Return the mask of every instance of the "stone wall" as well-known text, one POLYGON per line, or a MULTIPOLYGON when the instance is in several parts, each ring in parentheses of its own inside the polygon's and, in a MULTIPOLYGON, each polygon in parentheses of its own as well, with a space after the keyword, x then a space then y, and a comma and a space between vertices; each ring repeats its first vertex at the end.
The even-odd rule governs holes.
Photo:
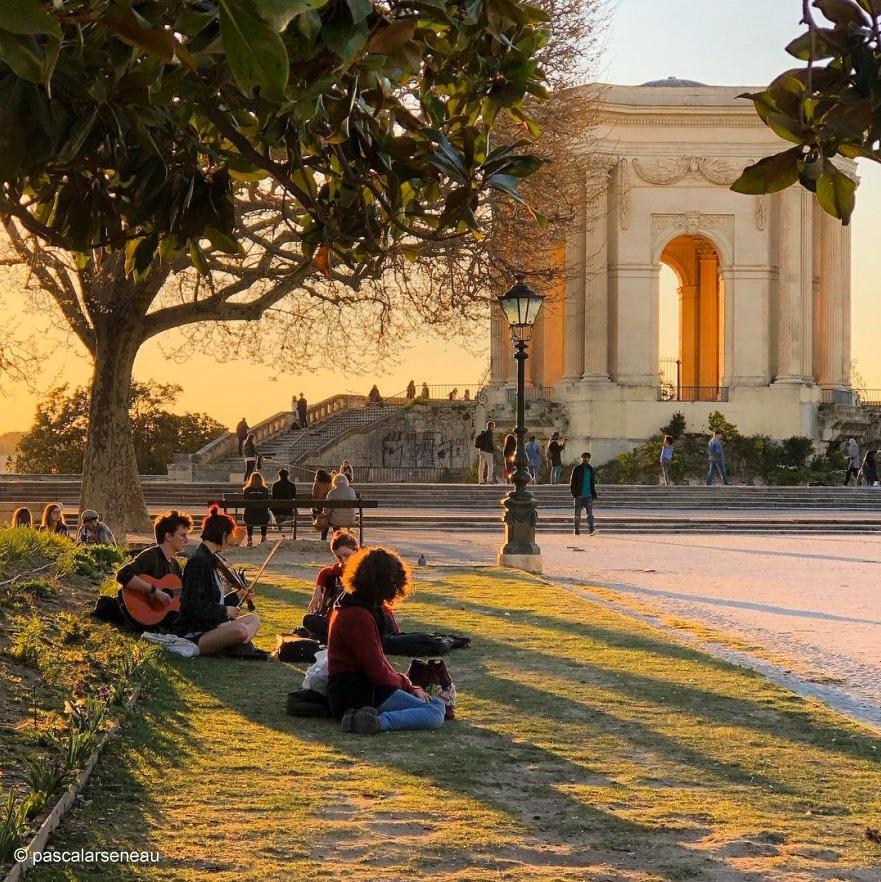
POLYGON ((331 443, 311 457, 307 465, 313 468, 335 468, 345 459, 349 459, 356 473, 361 472, 361 480, 404 480, 406 471, 412 471, 414 479, 427 470, 439 470, 449 477, 464 477, 477 460, 473 439, 483 425, 485 414, 484 408, 475 403, 455 402, 431 402, 427 404, 414 404, 373 425, 354 431, 331 443), (365 468, 376 469, 376 475, 364 477, 365 468))

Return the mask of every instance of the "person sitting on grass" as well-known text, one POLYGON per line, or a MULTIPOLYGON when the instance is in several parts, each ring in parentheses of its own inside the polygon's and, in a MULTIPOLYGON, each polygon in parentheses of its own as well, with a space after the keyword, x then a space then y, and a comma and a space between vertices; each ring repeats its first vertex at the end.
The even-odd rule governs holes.
POLYGON ((19 507, 13 512, 10 523, 12 527, 30 528, 33 526, 32 519, 32 515, 30 509, 26 507, 19 507))
POLYGON ((343 575, 344 593, 332 611, 329 624, 327 697, 332 714, 341 720, 342 731, 360 734, 374 734, 381 731, 435 729, 443 725, 447 706, 440 698, 433 698, 390 665, 383 651, 381 642, 385 626, 384 608, 394 606, 412 591, 412 573, 396 552, 380 547, 360 549, 348 562, 343 575))
POLYGON ((267 654, 250 644, 260 625, 260 618, 254 613, 244 614, 237 605, 238 599, 235 591, 225 596, 217 569, 216 555, 229 547, 236 531, 235 519, 221 512, 218 506, 212 506, 208 515, 202 522, 201 543, 188 561, 183 572, 180 614, 175 625, 175 633, 198 645, 200 655, 209 655, 234 648, 238 656, 245 658, 265 658, 267 654))
POLYGON ((47 532, 64 536, 69 538, 69 531, 65 523, 62 505, 58 503, 49 503, 44 508, 39 529, 42 532, 47 532))
POLYGON ((313 637, 322 643, 326 643, 328 631, 328 620, 336 601, 343 593, 342 575, 347 562, 360 548, 357 538, 346 530, 337 530, 331 537, 329 548, 336 561, 333 565, 322 568, 317 575, 315 588, 302 623, 304 629, 313 637))
POLYGON ((82 512, 81 523, 76 539, 77 544, 88 545, 92 544, 114 546, 116 545, 115 538, 107 525, 99 520, 98 511, 87 509, 82 512))

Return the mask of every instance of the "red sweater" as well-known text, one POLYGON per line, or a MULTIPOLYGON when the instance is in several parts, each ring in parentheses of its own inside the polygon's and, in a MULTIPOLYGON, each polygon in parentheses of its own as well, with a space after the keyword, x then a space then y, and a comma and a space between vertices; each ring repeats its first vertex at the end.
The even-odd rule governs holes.
POLYGON ((340 673, 352 673, 363 672, 375 687, 383 686, 411 692, 413 687, 408 678, 394 670, 384 655, 376 622, 369 609, 355 606, 346 606, 332 610, 329 622, 328 643, 328 672, 330 676, 340 673))

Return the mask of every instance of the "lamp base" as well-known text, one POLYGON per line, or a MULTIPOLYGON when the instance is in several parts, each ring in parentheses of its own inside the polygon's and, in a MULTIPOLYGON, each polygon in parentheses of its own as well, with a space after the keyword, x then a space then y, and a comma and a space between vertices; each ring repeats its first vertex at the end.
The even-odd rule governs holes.
POLYGON ((543 570, 541 554, 524 554, 516 553, 512 554, 506 553, 503 549, 499 551, 497 562, 498 566, 503 567, 517 569, 534 574, 541 574, 543 570))

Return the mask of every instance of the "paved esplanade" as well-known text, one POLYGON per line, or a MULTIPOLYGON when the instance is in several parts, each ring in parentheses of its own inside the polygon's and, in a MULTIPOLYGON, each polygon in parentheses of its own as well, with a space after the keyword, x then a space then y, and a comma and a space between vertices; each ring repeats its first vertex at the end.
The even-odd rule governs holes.
MULTIPOLYGON (((881 592, 877 591, 881 569, 881 542, 870 536, 645 536, 615 536, 598 533, 594 538, 553 535, 540 536, 546 576, 574 587, 596 585, 615 591, 623 602, 636 602, 663 615, 687 619, 763 647, 763 656, 778 656, 791 662, 778 664, 780 674, 790 671, 801 683, 790 683, 856 716, 881 727, 881 592)), ((502 534, 495 533, 433 533, 424 540, 401 532, 394 537, 394 544, 406 554, 425 552, 429 565, 449 560, 490 561, 502 534)))

